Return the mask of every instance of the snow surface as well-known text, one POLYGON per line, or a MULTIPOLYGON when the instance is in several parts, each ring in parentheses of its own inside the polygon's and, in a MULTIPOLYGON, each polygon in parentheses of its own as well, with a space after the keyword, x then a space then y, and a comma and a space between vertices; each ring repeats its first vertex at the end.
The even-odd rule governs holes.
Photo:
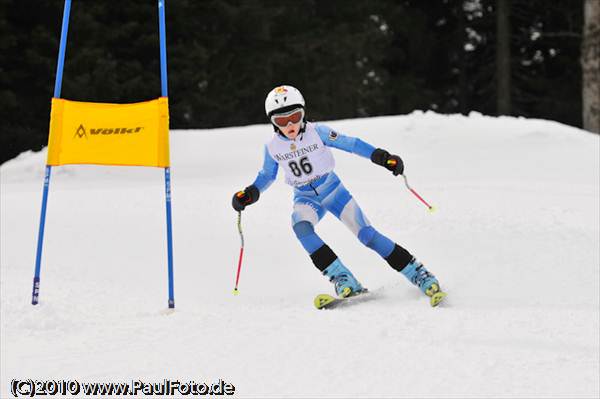
POLYGON ((365 286, 375 292, 374 300, 342 309, 318 312, 311 303, 315 294, 332 291, 331 284, 317 272, 295 237, 290 225, 291 191, 281 178, 242 217, 246 246, 238 297, 232 295, 240 243, 230 196, 252 182, 262 162, 262 146, 273 133, 267 125, 171 132, 175 287, 175 312, 167 312, 166 238, 163 169, 65 165, 52 171, 38 307, 30 304, 46 153, 25 153, 1 166, 1 374, 0 397, 9 397, 12 378, 158 382, 166 378, 210 383, 222 379, 235 385, 238 397, 432 397, 469 398, 492 397, 600 397, 600 272, 600 136, 554 122, 507 117, 493 118, 474 113, 468 116, 415 112, 409 115, 329 122, 331 127, 403 156, 410 185, 439 209, 433 215, 406 190, 401 179, 357 156, 335 150, 337 172, 375 227, 416 255, 440 280, 449 295, 445 306, 433 309, 422 294, 356 238, 334 217, 328 214, 316 229, 365 286))

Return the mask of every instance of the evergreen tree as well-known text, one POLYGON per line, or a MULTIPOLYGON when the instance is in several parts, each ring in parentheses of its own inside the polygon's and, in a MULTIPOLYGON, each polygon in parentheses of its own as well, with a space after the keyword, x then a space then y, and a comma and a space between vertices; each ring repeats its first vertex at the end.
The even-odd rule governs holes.
MULTIPOLYGON (((167 2, 167 45, 171 128, 206 128, 266 122, 263 107, 265 94, 277 84, 292 84, 303 90, 309 105, 309 118, 318 120, 405 113, 418 109, 448 113, 478 111, 488 114, 496 114, 497 85, 496 52, 496 16, 498 0, 378 0, 355 3, 341 0, 291 2, 247 0, 180 0, 167 2)), ((160 96, 160 70, 158 16, 155 0, 131 0, 124 2, 74 0, 72 6, 62 92, 62 97, 75 100, 124 103, 148 100, 160 96)), ((553 119, 580 127, 581 123, 581 54, 582 8, 571 0, 510 0, 510 89, 513 115, 553 119)), ((62 0, 0 0, 0 49, 3 55, 0 67, 0 107, 3 127, 0 136, 0 163, 28 149, 39 150, 47 143, 50 102, 53 92, 63 8, 62 0)))

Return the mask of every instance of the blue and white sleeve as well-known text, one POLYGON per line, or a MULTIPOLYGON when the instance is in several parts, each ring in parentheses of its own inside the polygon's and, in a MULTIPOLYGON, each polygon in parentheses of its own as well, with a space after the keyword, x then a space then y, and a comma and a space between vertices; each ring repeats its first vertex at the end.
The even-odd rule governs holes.
POLYGON ((321 139, 326 146, 332 147, 370 159, 371 155, 375 149, 371 144, 365 142, 358 138, 344 135, 337 132, 325 125, 320 124, 316 125, 316 129, 321 139))
POLYGON ((264 150, 264 159, 262 168, 259 172, 253 184, 258 188, 261 193, 265 191, 275 180, 278 172, 278 163, 271 157, 269 153, 266 144, 264 150))

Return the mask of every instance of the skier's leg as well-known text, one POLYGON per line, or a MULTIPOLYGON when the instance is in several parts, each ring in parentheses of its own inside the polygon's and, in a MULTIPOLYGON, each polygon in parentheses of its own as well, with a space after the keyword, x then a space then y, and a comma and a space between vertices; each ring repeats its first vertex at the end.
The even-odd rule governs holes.
POLYGON ((334 192, 323 201, 324 207, 344 223, 344 224, 363 244, 377 252, 381 257, 386 258, 392 253, 395 247, 394 242, 374 229, 355 200, 344 186, 341 183, 334 192))
POLYGON ((318 235, 314 232, 314 227, 325 214, 325 210, 317 203, 307 200, 300 199, 295 201, 292 216, 292 226, 295 233, 300 242, 307 252, 311 254, 321 247, 324 243, 318 235))
POLYGON ((385 259, 392 268, 400 272, 410 281, 417 286, 428 296, 434 283, 439 290, 439 284, 436 278, 412 255, 408 251, 385 236, 373 228, 357 203, 344 186, 340 184, 337 189, 332 198, 327 198, 324 202, 326 209, 333 213, 339 219, 352 231, 363 244, 378 253, 381 257, 385 259))
POLYGON ((324 243, 314 230, 314 227, 325 214, 325 209, 315 201, 305 198, 295 198, 294 209, 292 216, 292 224, 294 232, 302 245, 308 253, 315 266, 321 272, 333 282, 337 294, 343 296, 347 296, 354 292, 362 291, 362 287, 349 270, 345 267, 337 256, 328 245, 324 243))

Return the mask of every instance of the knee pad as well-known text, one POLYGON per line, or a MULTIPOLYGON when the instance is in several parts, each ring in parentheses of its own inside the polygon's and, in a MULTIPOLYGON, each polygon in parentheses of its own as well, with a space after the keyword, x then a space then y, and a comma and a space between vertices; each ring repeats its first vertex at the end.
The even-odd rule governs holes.
POLYGON ((314 233, 314 228, 312 224, 310 222, 306 221, 302 221, 293 225, 293 229, 297 237, 297 238, 301 239, 309 235, 314 233))
POLYGON ((377 232, 376 231, 372 226, 368 226, 361 229, 358 234, 358 238, 361 242, 362 243, 368 247, 370 247, 377 232))
POLYGON ((358 237, 361 242, 366 246, 377 252, 381 256, 385 258, 393 252, 394 246, 394 242, 389 239, 375 230, 372 226, 368 226, 363 228, 359 231, 358 237))
POLYGON ((310 255, 312 253, 324 244, 320 237, 315 233, 312 223, 306 221, 302 221, 293 225, 293 230, 301 244, 310 255))

